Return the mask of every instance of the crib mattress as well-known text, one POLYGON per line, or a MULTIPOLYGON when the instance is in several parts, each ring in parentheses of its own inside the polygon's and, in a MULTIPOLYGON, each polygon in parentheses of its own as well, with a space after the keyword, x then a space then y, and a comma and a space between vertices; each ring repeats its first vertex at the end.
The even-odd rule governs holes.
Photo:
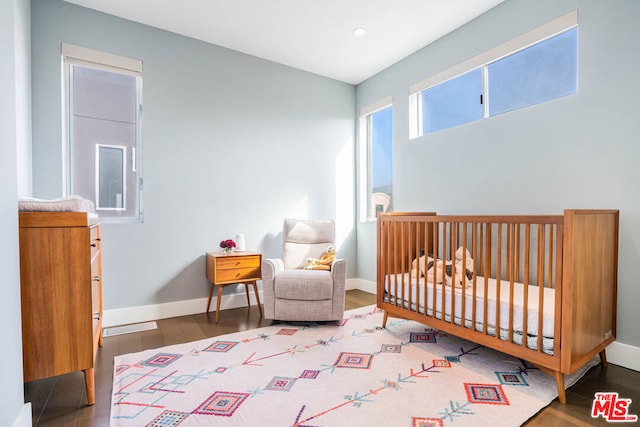
MULTIPOLYGON (((509 335, 510 316, 513 315, 513 341, 521 345, 524 327, 525 295, 525 284, 513 282, 513 313, 511 313, 510 306, 512 287, 510 281, 500 280, 499 298, 497 293, 498 283, 496 279, 476 276, 476 296, 475 326, 473 316, 473 284, 465 289, 439 285, 435 285, 435 315, 434 311, 434 285, 430 281, 425 285, 424 276, 417 279, 407 273, 390 275, 386 277, 386 288, 384 301, 394 305, 401 305, 406 308, 424 314, 425 310, 425 288, 427 292, 426 299, 427 315, 441 320, 443 310, 442 306, 443 300, 442 293, 444 288, 444 320, 450 323, 453 297, 454 324, 462 325, 462 300, 464 295, 465 305, 464 326, 469 329, 474 328, 478 331, 484 331, 485 315, 485 287, 487 304, 487 334, 494 336, 499 328, 501 339, 507 340, 509 335)), ((543 352, 553 355, 554 318, 555 304, 555 288, 543 288, 542 310, 543 316, 542 326, 543 352)), ((528 291, 526 308, 527 314, 527 347, 537 350, 539 329, 538 319, 540 288, 534 285, 528 285, 528 291)))

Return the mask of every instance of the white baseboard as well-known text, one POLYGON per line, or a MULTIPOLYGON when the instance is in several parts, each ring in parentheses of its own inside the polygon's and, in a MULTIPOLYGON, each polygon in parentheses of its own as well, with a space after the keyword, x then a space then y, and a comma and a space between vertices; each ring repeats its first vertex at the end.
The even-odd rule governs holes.
MULTIPOLYGON (((204 313, 206 308, 207 298, 198 299, 151 305, 109 310, 104 310, 103 327, 109 327, 195 314, 204 313)), ((640 348, 615 341, 606 348, 607 362, 640 372, 640 348)), ((221 310, 246 306, 246 296, 243 292, 229 295, 223 295, 221 303, 221 310)), ((374 294, 376 293, 376 282, 355 278, 346 280, 346 290, 357 289, 374 294)), ((255 296, 250 291, 251 304, 256 305, 255 296)), ((215 311, 215 300, 212 300, 211 311, 215 311)), ((262 289, 258 292, 262 300, 262 289)))
MULTIPOLYGON (((103 314, 103 328, 157 320, 167 318, 204 313, 206 308, 207 298, 196 299, 142 306, 130 307, 119 309, 105 310, 103 314)), ((242 307, 246 307, 246 297, 245 293, 234 293, 236 294, 223 295, 220 310, 242 307)), ((359 289, 375 294, 375 283, 357 279, 347 279, 346 284, 346 290, 359 289), (373 283, 374 287, 370 287, 369 283, 373 283)), ((250 300, 252 305, 256 305, 255 295, 250 291, 250 300)), ((214 312, 216 307, 216 301, 214 297, 211 304, 210 311, 214 312)), ((259 295, 263 301, 262 291, 260 288, 259 295)))
MULTIPOLYGON (((142 306, 130 307, 119 309, 105 310, 103 314, 103 328, 150 321, 168 318, 204 313, 206 310, 207 298, 196 299, 142 306)), ((247 303, 245 293, 237 293, 222 296, 220 307, 221 310, 240 307, 245 307, 247 303)), ((215 312, 216 304, 216 300, 214 296, 211 303, 210 311, 215 312)), ((256 305, 255 295, 250 291, 250 300, 252 305, 256 305)), ((258 295, 262 298, 262 291, 260 290, 258 295)))
POLYGON ((32 413, 31 402, 26 402, 22 407, 18 416, 13 423, 12 427, 32 427, 32 413))
POLYGON ((366 280, 362 279, 355 278, 353 279, 347 279, 346 290, 353 290, 355 289, 364 291, 369 293, 376 294, 376 282, 366 280))
POLYGON ((615 341, 606 348, 606 358, 609 363, 617 365, 640 372, 640 347, 633 346, 615 341))

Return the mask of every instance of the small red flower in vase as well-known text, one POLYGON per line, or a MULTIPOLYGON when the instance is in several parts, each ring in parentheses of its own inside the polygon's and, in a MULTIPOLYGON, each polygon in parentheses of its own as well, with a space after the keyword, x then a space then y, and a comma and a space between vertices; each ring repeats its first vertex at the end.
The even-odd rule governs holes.
POLYGON ((236 244, 232 239, 228 239, 220 242, 220 247, 222 248, 222 252, 226 254, 230 254, 236 246, 236 244))

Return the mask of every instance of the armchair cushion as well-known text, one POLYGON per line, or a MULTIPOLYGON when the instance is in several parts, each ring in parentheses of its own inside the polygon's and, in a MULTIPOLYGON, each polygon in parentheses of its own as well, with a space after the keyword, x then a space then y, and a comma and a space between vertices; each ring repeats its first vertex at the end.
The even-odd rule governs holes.
POLYGON ((333 243, 335 231, 335 226, 333 221, 329 220, 301 220, 285 219, 283 227, 283 259, 285 269, 300 269, 304 267, 308 258, 319 258, 333 243))
POLYGON ((328 271, 314 270, 285 270, 276 275, 274 288, 275 288, 275 298, 294 300, 327 300, 332 298, 334 285, 332 274, 328 271))
POLYGON ((329 242, 329 243, 333 242, 335 230, 334 222, 331 220, 311 220, 289 219, 285 219, 283 227, 283 235, 288 242, 303 243, 307 244, 312 243, 329 242))

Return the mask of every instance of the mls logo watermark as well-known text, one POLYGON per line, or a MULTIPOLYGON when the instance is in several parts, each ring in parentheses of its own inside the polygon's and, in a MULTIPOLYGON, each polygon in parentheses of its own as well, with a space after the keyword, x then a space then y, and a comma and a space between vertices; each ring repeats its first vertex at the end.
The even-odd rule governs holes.
POLYGON ((631 399, 619 398, 618 392, 597 392, 593 401, 591 414, 592 418, 597 418, 601 416, 609 422, 635 422, 639 419, 637 415, 628 414, 631 399))

